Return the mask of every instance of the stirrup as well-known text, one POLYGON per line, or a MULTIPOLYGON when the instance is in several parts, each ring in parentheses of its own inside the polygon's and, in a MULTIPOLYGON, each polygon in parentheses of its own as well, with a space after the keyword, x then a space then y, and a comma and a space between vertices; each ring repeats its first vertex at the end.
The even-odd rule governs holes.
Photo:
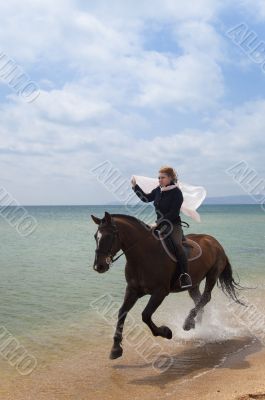
POLYGON ((179 278, 181 288, 185 288, 193 286, 192 285, 192 283, 190 275, 187 273, 182 273, 179 278), (183 285, 181 281, 181 279, 183 276, 187 278, 187 282, 189 282, 183 285))

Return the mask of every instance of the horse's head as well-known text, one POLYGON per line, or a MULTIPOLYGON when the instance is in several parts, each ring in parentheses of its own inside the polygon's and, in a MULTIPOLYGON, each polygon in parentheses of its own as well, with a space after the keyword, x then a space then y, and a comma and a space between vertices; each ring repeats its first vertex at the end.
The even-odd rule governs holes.
POLYGON ((93 269, 98 272, 102 273, 106 272, 109 268, 113 258, 120 248, 119 232, 115 223, 108 212, 105 212, 105 216, 101 219, 91 215, 91 217, 96 224, 98 225, 98 229, 94 236, 96 241, 95 260, 94 259, 93 269))

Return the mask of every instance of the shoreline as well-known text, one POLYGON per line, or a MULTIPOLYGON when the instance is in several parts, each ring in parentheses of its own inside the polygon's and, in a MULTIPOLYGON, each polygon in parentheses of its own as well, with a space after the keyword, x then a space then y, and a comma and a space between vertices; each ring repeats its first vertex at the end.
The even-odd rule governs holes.
MULTIPOLYGON (((165 399, 171 399, 178 398, 182 400, 220 400, 241 400, 252 399, 248 395, 252 393, 265 393, 265 348, 254 338, 240 338, 217 343, 207 343, 203 346, 194 346, 172 349, 167 341, 167 350, 171 349, 174 360, 173 365, 166 371, 159 373, 153 369, 151 363, 143 362, 136 353, 131 352, 126 349, 122 358, 113 361, 108 359, 111 342, 106 341, 97 349, 93 347, 81 350, 75 355, 58 362, 40 368, 25 378, 14 373, 8 383, 4 375, 0 387, 0 398, 6 400, 100 400, 116 400, 131 399, 138 400, 165 399)), ((264 398, 260 396, 255 398, 262 400, 264 398)))

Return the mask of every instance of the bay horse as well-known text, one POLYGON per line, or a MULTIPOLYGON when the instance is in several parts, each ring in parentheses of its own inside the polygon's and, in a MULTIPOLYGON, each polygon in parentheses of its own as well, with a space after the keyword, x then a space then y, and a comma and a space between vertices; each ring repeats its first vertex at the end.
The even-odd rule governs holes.
POLYGON ((141 297, 147 294, 152 295, 142 313, 142 319, 148 326, 154 336, 160 336, 168 339, 172 339, 172 331, 166 326, 156 326, 152 319, 153 314, 169 293, 175 293, 187 290, 196 305, 192 308, 184 322, 183 329, 188 330, 195 328, 195 316, 197 322, 201 322, 203 308, 211 300, 211 293, 216 283, 220 284, 223 292, 229 296, 236 302, 245 305, 237 297, 236 289, 242 288, 234 281, 231 264, 222 246, 213 236, 206 234, 189 234, 184 237, 197 242, 203 251, 200 257, 188 263, 188 271, 191 277, 193 286, 186 289, 181 288, 177 280, 173 290, 171 282, 173 274, 176 270, 176 264, 165 251, 161 243, 153 233, 150 226, 133 216, 122 214, 110 214, 107 211, 102 219, 92 215, 90 216, 99 227, 94 236, 97 244, 93 269, 99 273, 103 273, 108 270, 112 262, 117 260, 113 258, 121 249, 126 257, 125 276, 127 284, 123 303, 119 310, 117 323, 110 355, 111 360, 121 356, 123 352, 121 345, 123 328, 127 314, 141 297), (200 292, 199 285, 204 278, 206 279, 203 293, 200 292))

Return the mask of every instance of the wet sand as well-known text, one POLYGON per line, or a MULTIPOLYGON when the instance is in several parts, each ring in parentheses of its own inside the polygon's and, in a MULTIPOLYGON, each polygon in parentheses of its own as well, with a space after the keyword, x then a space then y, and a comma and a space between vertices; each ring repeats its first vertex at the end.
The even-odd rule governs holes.
POLYGON ((265 372, 265 350, 255 338, 239 338, 216 343, 209 343, 202 345, 192 342, 173 349, 168 340, 165 349, 172 357, 172 363, 168 369, 160 372, 158 368, 153 368, 153 363, 144 361, 135 351, 124 347, 124 355, 116 360, 109 360, 108 357, 112 341, 106 341, 97 348, 93 347, 84 349, 70 358, 40 366, 28 376, 20 376, 8 366, 6 376, 2 374, 0 389, 0 398, 4 400, 93 400, 113 400, 132 399, 136 400, 174 398, 185 400, 200 399, 204 400, 223 399, 265 399, 265 372))

